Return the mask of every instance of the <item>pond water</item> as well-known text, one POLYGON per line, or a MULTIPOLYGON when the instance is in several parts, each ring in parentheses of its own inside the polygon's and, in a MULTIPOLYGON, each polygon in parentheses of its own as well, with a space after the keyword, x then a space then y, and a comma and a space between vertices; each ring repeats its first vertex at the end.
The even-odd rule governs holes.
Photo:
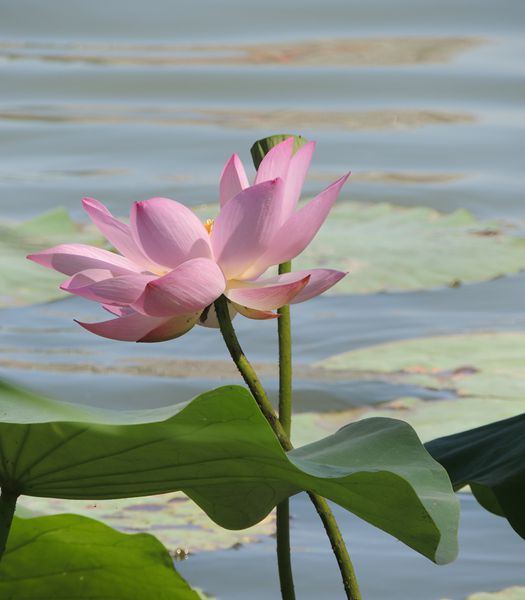
MULTIPOLYGON (((127 215, 131 201, 164 195, 192 205, 217 201, 217 180, 226 158, 236 150, 249 165, 249 148, 254 140, 279 131, 299 132, 319 144, 305 192, 310 195, 350 168, 354 173, 340 200, 430 207, 446 213, 463 207, 483 219, 503 220, 522 232, 525 218, 524 188, 525 3, 521 0, 440 0, 346 0, 266 2, 137 0, 0 1, 0 219, 21 221, 60 205, 81 221, 80 199, 85 194, 102 200, 115 214, 127 215)), ((0 310, 0 373, 24 385, 72 401, 137 407, 185 400, 205 389, 237 377, 220 367, 227 356, 218 335, 198 327, 181 340, 146 347, 103 340, 80 330, 71 319, 97 320, 97 307, 76 299, 41 305, 0 310), (192 369, 183 376, 167 368, 171 359, 191 361, 192 369), (147 365, 139 377, 134 365, 147 365)), ((296 363, 306 365, 343 351, 406 338, 463 332, 525 330, 525 275, 452 288, 391 294, 322 297, 293 309, 296 363)), ((463 498, 461 557, 452 565, 438 568, 381 533, 338 510, 366 599, 460 600, 477 591, 491 591, 525 583, 524 544, 503 520, 483 512, 469 496, 463 498)), ((178 566, 189 581, 222 599, 278 598, 272 538, 237 550, 197 553, 178 566)), ((304 497, 292 500, 295 560, 300 598, 341 598, 336 570, 320 528, 304 497)), ((315 381, 304 377, 297 384, 296 409, 324 411, 378 403, 409 395, 432 399, 432 391, 404 389, 384 382, 315 381)), ((238 320, 237 329, 249 355, 258 363, 273 363, 276 351, 274 324, 238 320)), ((275 379, 270 370, 264 379, 275 394, 275 379)))

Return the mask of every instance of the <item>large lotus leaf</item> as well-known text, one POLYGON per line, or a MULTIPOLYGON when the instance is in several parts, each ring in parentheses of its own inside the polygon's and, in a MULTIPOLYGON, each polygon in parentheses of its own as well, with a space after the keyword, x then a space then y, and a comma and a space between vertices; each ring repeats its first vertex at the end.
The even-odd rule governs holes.
POLYGON ((458 505, 444 469, 425 451, 415 433, 406 423, 392 419, 376 418, 349 425, 329 438, 285 454, 247 389, 237 386, 227 386, 205 393, 184 405, 148 411, 127 413, 77 408, 47 399, 39 405, 39 398, 4 384, 0 394, 0 456, 0 485, 8 481, 24 495, 87 499, 136 496, 180 490, 192 498, 215 521, 225 528, 242 529, 260 521, 282 500, 303 490, 310 490, 324 496, 392 535, 436 562, 443 563, 455 558, 458 505))
MULTIPOLYGON (((458 285, 462 283, 485 281, 503 275, 516 273, 525 268, 525 244, 523 238, 513 237, 513 229, 500 222, 479 221, 469 212, 462 209, 447 215, 425 207, 407 208, 384 204, 370 204, 340 201, 335 206, 312 242, 293 262, 295 269, 305 269, 317 267, 334 268, 350 272, 329 293, 363 293, 416 290, 458 285)), ((203 220, 215 215, 218 207, 211 205, 203 205, 194 209, 203 220)))
POLYGON ((190 553, 226 549, 260 541, 275 532, 275 520, 273 512, 261 522, 249 528, 241 530, 226 530, 210 520, 202 510, 184 494, 180 492, 138 498, 126 498, 90 501, 23 496, 19 499, 17 510, 29 510, 33 514, 47 515, 62 513, 74 513, 97 519, 120 531, 140 533, 151 533, 163 543, 173 556, 182 559, 190 553))
POLYGON ((506 517, 517 532, 525 539, 525 413, 515 417, 463 432, 434 440, 425 445, 434 458, 444 466, 449 474, 455 489, 459 489, 468 484, 481 505, 490 511, 506 517))
POLYGON ((59 283, 64 280, 64 276, 42 267, 26 259, 26 255, 61 243, 91 243, 103 244, 103 239, 90 228, 81 226, 73 222, 64 209, 56 209, 25 223, 16 225, 0 224, 0 307, 29 304, 53 300, 67 295, 59 289, 59 283))
POLYGON ((152 536, 145 534, 131 535, 120 533, 97 521, 76 515, 56 515, 29 519, 15 517, 8 541, 6 551, 0 564, 0 598, 7 600, 49 599, 58 600, 84 600, 88 598, 119 600, 197 600, 201 598, 174 569, 172 559, 161 543, 152 536))

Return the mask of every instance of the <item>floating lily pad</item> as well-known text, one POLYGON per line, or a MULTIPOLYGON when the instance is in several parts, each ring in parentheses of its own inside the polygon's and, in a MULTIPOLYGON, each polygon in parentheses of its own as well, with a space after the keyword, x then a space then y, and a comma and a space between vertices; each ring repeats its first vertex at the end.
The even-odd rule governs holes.
POLYGON ((151 533, 161 541, 175 558, 183 558, 189 553, 226 549, 259 541, 275 533, 275 520, 273 512, 255 526, 241 530, 228 530, 218 526, 193 502, 185 495, 179 492, 169 494, 123 499, 88 501, 23 496, 19 501, 17 511, 21 508, 40 514, 73 513, 90 517, 105 523, 118 530, 130 533, 151 533))
POLYGON ((467 211, 459 210, 450 214, 443 214, 429 208, 402 208, 386 204, 371 205, 340 202, 335 207, 312 243, 294 262, 296 268, 329 267, 348 271, 349 275, 333 288, 334 293, 368 293, 372 292, 414 290, 458 285, 462 283, 488 280, 502 275, 515 273, 525 268, 525 244, 523 239, 512 237, 512 230, 500 223, 479 221, 467 211))
POLYGON ((65 210, 59 208, 25 223, 16 225, 0 224, 0 307, 31 304, 57 299, 68 295, 58 287, 64 276, 42 267, 26 259, 26 255, 61 243, 85 243, 102 245, 103 239, 90 227, 83 227, 73 222, 65 210))
POLYGON ((417 397, 400 397, 376 407, 366 407, 334 413, 306 413, 295 416, 294 429, 297 443, 307 443, 331 433, 349 421, 374 415, 399 417, 411 424, 423 440, 429 440, 517 415, 525 410, 525 377, 522 366, 525 362, 525 333, 517 332, 506 333, 479 333, 411 339, 377 345, 332 356, 314 365, 315 371, 324 370, 324 378, 373 381, 380 381, 402 389, 408 385, 442 393, 446 398, 437 400, 423 400, 417 397))
POLYGON ((467 600, 525 600, 525 587, 518 586, 514 586, 495 592, 478 592, 468 596, 467 600))
MULTIPOLYGON (((333 356, 315 365, 340 376, 345 372, 351 377, 359 376, 367 380, 381 380, 398 384, 408 384, 442 391, 448 393, 449 399, 431 401, 423 401, 417 398, 401 398, 378 409, 370 409, 359 414, 397 415, 412 424, 425 441, 517 415, 525 411, 525 332, 507 333, 480 333, 412 339, 378 345, 333 356)), ((332 428, 345 416, 334 415, 332 428)))
POLYGON ((84 600, 88 598, 110 598, 114 600, 129 600, 134 597, 143 600, 198 600, 202 597, 175 571, 170 555, 158 540, 147 534, 131 535, 120 533, 97 521, 76 515, 57 515, 27 519, 15 517, 4 556, 0 564, 0 598, 12 600, 43 599, 64 600, 84 600))
POLYGON ((395 537, 436 562, 443 563, 455 559, 458 507, 446 472, 424 449, 414 432, 406 423, 392 419, 375 418, 352 424, 333 435, 316 443, 285 453, 248 391, 240 386, 225 386, 200 395, 189 403, 145 411, 121 412, 76 407, 36 396, 4 383, 0 389, 0 486, 8 483, 23 495, 85 499, 97 499, 142 496, 179 490, 185 492, 220 526, 233 529, 247 528, 260 521, 282 500, 303 490, 319 493, 395 537))

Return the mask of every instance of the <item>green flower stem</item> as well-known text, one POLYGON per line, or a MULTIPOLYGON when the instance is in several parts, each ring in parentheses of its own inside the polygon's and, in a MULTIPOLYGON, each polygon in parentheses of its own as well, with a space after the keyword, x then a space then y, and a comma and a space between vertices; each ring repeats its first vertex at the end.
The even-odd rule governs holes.
MULTIPOLYGON (((291 328, 290 307, 287 305, 280 308, 278 312, 280 316, 278 320, 279 360, 279 419, 288 437, 290 437, 291 431, 292 407, 292 366, 291 343, 291 328)), ((279 274, 283 274, 291 272, 291 261, 279 265, 279 274)))
MULTIPOLYGON (((290 439, 276 415, 272 406, 251 364, 243 352, 235 333, 229 314, 227 299, 222 295, 214 304, 222 335, 232 358, 247 385, 282 446, 285 451, 293 449, 290 439)), ((314 505, 320 516, 328 536, 342 575, 345 592, 348 600, 362 600, 357 584, 352 564, 336 521, 326 501, 321 497, 313 493, 309 493, 314 505)))
MULTIPOLYGON (((279 371, 279 420, 289 438, 291 431, 292 405, 292 373, 290 308, 287 304, 278 310, 280 317, 278 321, 279 371)), ((282 598, 286 600, 295 600, 295 594, 291 559, 290 536, 290 515, 289 500, 285 499, 276 508, 276 531, 277 555, 282 598)), ((279 265, 279 274, 291 272, 291 261, 279 265)))
POLYGON ((276 516, 276 534, 277 556, 281 595, 284 600, 295 600, 296 597, 295 592, 291 560, 290 537, 290 520, 289 501, 287 498, 277 505, 276 516))
POLYGON ((308 492, 310 498, 315 507, 317 512, 321 519, 328 537, 340 570, 347 599, 350 600, 362 600, 354 568, 343 538, 336 520, 326 500, 322 497, 314 493, 308 492))
POLYGON ((18 495, 3 488, 0 492, 0 560, 4 554, 14 515, 18 495))
POLYGON ((287 451, 293 449, 293 447, 288 436, 276 415, 263 387, 255 371, 243 351, 236 336, 229 314, 227 300, 225 296, 221 296, 216 300, 214 304, 221 332, 232 359, 240 372, 245 382, 255 399, 261 411, 273 429, 283 449, 287 451))

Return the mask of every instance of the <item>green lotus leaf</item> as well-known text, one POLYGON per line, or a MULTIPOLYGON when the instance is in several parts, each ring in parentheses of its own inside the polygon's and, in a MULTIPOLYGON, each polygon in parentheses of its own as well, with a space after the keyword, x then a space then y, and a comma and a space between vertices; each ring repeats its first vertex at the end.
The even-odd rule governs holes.
POLYGON ((525 414, 431 441, 426 446, 431 455, 446 468, 455 489, 460 489, 466 485, 470 485, 473 494, 487 510, 507 518, 512 526, 521 537, 525 538, 525 514, 523 508, 525 504, 525 414))
POLYGON ((349 425, 328 438, 285 454, 247 389, 237 386, 225 386, 201 395, 186 404, 143 412, 114 412, 70 405, 39 397, 4 383, 0 388, 0 486, 8 485, 24 495, 67 498, 96 499, 141 496, 181 490, 191 498, 217 523, 226 528, 241 529, 259 522, 282 500, 303 490, 309 490, 324 496, 392 535, 437 563, 452 561, 457 551, 458 504, 445 471, 426 451, 410 426, 395 419, 373 418, 349 425))
POLYGON ((15 225, 0 224, 0 307, 31 304, 52 300, 67 296, 58 286, 65 276, 42 267, 26 259, 27 254, 48 248, 63 243, 84 243, 102 245, 104 241, 91 227, 83 227, 73 222, 65 210, 58 208, 27 222, 15 225))
POLYGON ((124 534, 92 519, 76 515, 56 515, 27 519, 15 517, 5 553, 0 564, 0 598, 12 600, 42 599, 65 600, 83 600, 87 598, 107 598, 113 600, 129 600, 137 597, 143 600, 198 600, 202 597, 175 571, 171 556, 158 540, 147 534, 124 534))

